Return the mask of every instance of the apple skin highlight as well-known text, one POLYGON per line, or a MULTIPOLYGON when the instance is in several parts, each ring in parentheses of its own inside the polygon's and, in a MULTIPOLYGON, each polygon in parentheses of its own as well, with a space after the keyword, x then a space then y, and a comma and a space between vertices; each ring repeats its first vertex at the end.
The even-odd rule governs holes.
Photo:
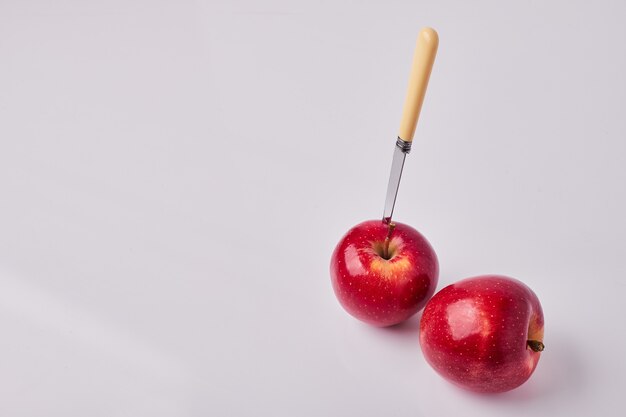
POLYGON ((340 303, 347 312, 358 319, 373 326, 384 327, 401 323, 422 309, 435 290, 437 283, 439 270, 437 257, 433 249, 426 239, 415 229, 405 224, 394 222, 395 228, 390 232, 389 225, 380 220, 370 220, 356 225, 345 234, 337 245, 331 257, 330 272, 333 289, 340 303), (385 241, 388 237, 387 246, 385 241))
POLYGON ((487 275, 465 279, 444 288, 432 297, 426 306, 420 322, 420 344, 427 362, 444 378, 461 387, 475 392, 494 393, 509 391, 523 384, 535 370, 543 349, 544 316, 540 303, 534 292, 520 281, 509 277, 497 275, 487 275))

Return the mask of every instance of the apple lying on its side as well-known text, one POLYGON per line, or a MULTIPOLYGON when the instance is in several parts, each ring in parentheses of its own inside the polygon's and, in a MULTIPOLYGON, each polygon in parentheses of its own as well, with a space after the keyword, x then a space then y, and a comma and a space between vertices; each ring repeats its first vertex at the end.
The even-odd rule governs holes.
POLYGON ((427 362, 444 378, 464 388, 479 392, 503 392, 516 388, 525 382, 534 371, 544 347, 543 342, 544 320, 541 305, 533 291, 520 281, 505 276, 489 275, 465 279, 442 289, 427 304, 420 323, 420 343, 427 362))
POLYGON ((388 224, 380 220, 374 220, 361 223, 350 229, 337 245, 332 255, 330 268, 332 283, 335 293, 342 306, 353 316, 369 324, 382 327, 397 324, 407 319, 422 309, 435 290, 438 278, 438 263, 436 255, 429 243, 418 231, 407 225, 396 222, 388 224))

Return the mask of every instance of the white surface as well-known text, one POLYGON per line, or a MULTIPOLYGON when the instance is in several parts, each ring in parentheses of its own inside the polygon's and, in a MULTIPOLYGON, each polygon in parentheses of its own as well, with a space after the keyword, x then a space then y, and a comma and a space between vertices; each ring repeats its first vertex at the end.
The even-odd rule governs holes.
POLYGON ((624 323, 626 131, 626 68, 624 2, 522 2, 326 1, 322 2, 58 1, 0 1, 0 415, 5 416, 475 416, 622 415, 626 373, 624 323), (354 223, 381 215, 390 161, 416 34, 426 24, 439 29, 440 49, 398 199, 395 218, 415 226, 429 238, 441 260, 440 288, 461 278, 482 273, 502 273, 522 279, 539 295, 546 313, 546 349, 532 380, 517 390, 500 396, 476 396, 450 386, 427 366, 418 347, 417 317, 404 326, 388 330, 366 327, 344 313, 334 298, 327 273, 330 253, 341 235, 354 223))

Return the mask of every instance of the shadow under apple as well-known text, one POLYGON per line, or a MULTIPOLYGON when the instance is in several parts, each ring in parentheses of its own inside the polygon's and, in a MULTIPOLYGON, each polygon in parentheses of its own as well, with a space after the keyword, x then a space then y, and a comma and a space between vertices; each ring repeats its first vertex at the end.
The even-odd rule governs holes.
POLYGON ((417 355, 420 353, 419 340, 419 330, 422 313, 421 311, 405 321, 395 325, 387 327, 375 327, 363 324, 372 332, 379 336, 390 340, 392 344, 396 345, 400 344, 416 351, 417 355))

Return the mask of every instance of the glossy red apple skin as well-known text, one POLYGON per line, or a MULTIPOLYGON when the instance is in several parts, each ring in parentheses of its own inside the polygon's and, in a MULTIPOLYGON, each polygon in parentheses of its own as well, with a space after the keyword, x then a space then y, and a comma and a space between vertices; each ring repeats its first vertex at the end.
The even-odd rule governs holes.
POLYGON ((371 220, 356 225, 346 233, 337 245, 332 255, 330 269, 331 278, 334 291, 339 301, 346 311, 358 319, 371 325, 382 327, 394 325, 407 319, 422 309, 435 290, 438 279, 438 263, 436 255, 428 241, 415 229, 405 224, 394 222, 395 228, 391 235, 389 246, 390 259, 385 259, 379 254, 390 229, 387 224, 380 220, 371 220))
POLYGON ((459 386, 476 392, 493 393, 509 391, 523 384, 535 370, 541 353, 533 351, 527 344, 528 339, 543 342, 544 318, 540 303, 534 292, 523 283, 513 278, 496 275, 487 275, 466 279, 445 287, 432 297, 425 308, 420 325, 420 344, 427 362, 444 378, 459 386))

